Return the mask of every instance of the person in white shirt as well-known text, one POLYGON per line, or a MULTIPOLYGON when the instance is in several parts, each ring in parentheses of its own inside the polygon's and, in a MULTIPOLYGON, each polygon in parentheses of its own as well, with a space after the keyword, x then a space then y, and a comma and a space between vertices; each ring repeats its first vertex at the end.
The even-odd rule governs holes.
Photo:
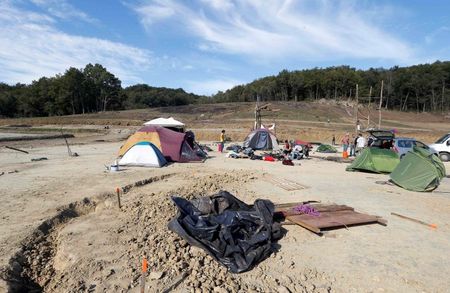
POLYGON ((356 141, 356 153, 358 153, 359 154, 361 150, 365 147, 366 143, 366 139, 362 136, 361 132, 358 136, 358 137, 356 141))

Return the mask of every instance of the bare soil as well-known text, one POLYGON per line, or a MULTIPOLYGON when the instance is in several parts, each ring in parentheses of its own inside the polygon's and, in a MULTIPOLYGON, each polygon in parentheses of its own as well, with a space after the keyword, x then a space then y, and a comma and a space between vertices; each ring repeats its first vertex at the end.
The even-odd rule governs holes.
MULTIPOLYGON (((193 106, 177 109, 144 110, 93 115, 98 121, 91 121, 90 115, 63 117, 65 132, 74 134, 76 138, 68 138, 72 152, 78 152, 79 157, 68 157, 64 139, 0 142, 0 244, 0 291, 49 292, 139 292, 140 265, 143 257, 148 258, 147 292, 162 292, 179 279, 175 292, 448 292, 450 282, 448 278, 450 233, 450 179, 445 177, 438 189, 430 193, 409 192, 393 185, 379 184, 389 179, 387 175, 344 171, 347 164, 338 159, 324 161, 321 154, 313 153, 314 158, 294 162, 296 166, 285 166, 280 163, 225 158, 223 154, 211 152, 211 158, 204 163, 172 164, 163 168, 127 168, 111 174, 104 166, 112 163, 123 140, 136 130, 142 119, 151 119, 150 115, 173 114, 177 111, 189 118, 188 127, 196 129, 197 137, 209 138, 211 144, 220 129, 226 128, 235 141, 246 135, 251 125, 251 105, 237 118, 230 118, 229 110, 238 109, 231 105, 220 105, 213 114, 209 105, 193 106), (352 206, 358 211, 382 217, 388 221, 387 227, 376 224, 331 230, 320 236, 294 225, 284 226, 285 234, 277 244, 272 255, 247 273, 232 274, 201 250, 190 246, 178 236, 167 229, 168 221, 177 214, 169 196, 176 195, 191 198, 213 194, 220 190, 227 190, 249 204, 260 198, 279 203, 315 200, 352 206), (288 192, 267 180, 267 176, 295 181, 307 188, 288 192), (436 230, 392 216, 392 211, 438 225, 436 230), (121 196, 122 209, 118 208, 115 190, 118 186, 127 192, 121 196), (116 124, 131 115, 134 119, 130 126, 116 124), (5 144, 25 150, 27 154, 4 148, 5 144), (103 115, 110 122, 104 125, 99 117, 103 115), (225 120, 215 119, 217 113, 225 120), (48 160, 31 161, 43 157, 48 160)), ((339 122, 313 121, 310 112, 305 120, 291 120, 286 109, 287 117, 278 123, 286 137, 328 141, 330 135, 353 129, 351 124, 344 115, 339 122)), ((434 141, 447 126, 440 117, 424 114, 401 113, 392 117, 402 136, 420 135, 434 141)), ((7 129, 30 134, 29 127, 16 127, 21 124, 32 124, 31 133, 58 133, 62 125, 43 120, 3 120, 1 125, 17 125, 7 129)), ((324 114, 331 105, 301 105, 324 114)), ((332 105, 335 117, 346 114, 345 105, 332 105)), ((283 112, 290 104, 279 103, 283 112)), ((450 172, 450 163, 446 163, 447 172, 450 172)))

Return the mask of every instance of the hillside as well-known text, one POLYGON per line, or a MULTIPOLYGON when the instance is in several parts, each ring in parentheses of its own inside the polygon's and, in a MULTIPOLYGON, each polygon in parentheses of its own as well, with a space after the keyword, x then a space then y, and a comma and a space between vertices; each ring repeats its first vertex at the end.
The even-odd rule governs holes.
MULTIPOLYGON (((138 127, 145 121, 158 117, 173 117, 182 121, 187 124, 188 128, 195 130, 198 138, 205 140, 215 140, 218 132, 222 129, 226 129, 230 137, 234 140, 242 140, 253 126, 255 103, 245 102, 241 103, 205 104, 118 111, 111 111, 80 115, 74 115, 32 118, 0 119, 2 129, 29 131, 28 127, 6 127, 9 126, 30 126, 37 127, 37 130, 44 128, 55 129, 59 125, 79 131, 100 130, 107 126, 122 128, 138 127)), ((275 123, 277 135, 281 138, 300 138, 317 141, 328 141, 333 134, 339 137, 346 132, 351 132, 355 130, 355 112, 353 104, 345 102, 338 103, 322 100, 316 102, 272 102, 270 106, 271 110, 263 112, 263 123, 267 125, 275 123)), ((391 111, 382 109, 382 128, 397 129, 400 136, 412 136, 417 137, 427 142, 432 142, 444 132, 448 132, 449 117, 442 114, 418 113, 391 111)), ((367 128, 368 107, 359 105, 359 115, 363 130, 367 128)), ((378 111, 373 107, 370 111, 370 127, 376 127, 378 122, 378 111)))

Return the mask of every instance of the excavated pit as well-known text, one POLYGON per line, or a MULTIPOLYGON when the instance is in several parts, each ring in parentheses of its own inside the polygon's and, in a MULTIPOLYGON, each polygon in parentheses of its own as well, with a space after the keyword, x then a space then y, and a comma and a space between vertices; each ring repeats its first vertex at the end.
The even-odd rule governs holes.
POLYGON ((61 208, 57 215, 41 224, 34 233, 25 239, 21 249, 11 259, 8 267, 2 274, 7 281, 11 292, 126 292, 136 290, 139 285, 140 266, 143 256, 148 259, 150 271, 146 292, 162 292, 172 286, 175 280, 180 280, 174 292, 260 292, 288 290, 298 292, 332 292, 332 281, 324 274, 313 270, 285 273, 283 267, 295 268, 295 264, 274 254, 268 259, 249 272, 237 275, 229 273, 226 269, 203 251, 189 245, 177 235, 167 230, 167 223, 176 213, 176 209, 170 199, 171 194, 191 199, 200 196, 210 195, 221 190, 243 190, 244 184, 256 178, 250 174, 197 174, 167 176, 166 175, 130 185, 140 187, 123 189, 127 194, 123 196, 123 206, 120 211, 116 206, 114 194, 106 194, 94 199, 86 199, 61 208))

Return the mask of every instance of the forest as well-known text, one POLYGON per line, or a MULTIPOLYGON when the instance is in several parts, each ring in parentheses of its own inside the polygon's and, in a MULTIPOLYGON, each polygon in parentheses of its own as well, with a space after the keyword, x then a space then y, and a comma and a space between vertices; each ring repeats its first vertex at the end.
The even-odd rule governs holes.
POLYGON ((429 64, 423 64, 406 67, 372 68, 365 70, 356 69, 348 66, 341 66, 290 71, 282 70, 278 75, 264 77, 247 84, 234 87, 224 92, 219 92, 209 97, 188 93, 181 89, 173 89, 150 86, 146 84, 138 84, 123 88, 120 79, 99 64, 87 64, 84 69, 70 68, 63 73, 52 77, 43 77, 27 85, 19 83, 15 85, 0 83, 0 117, 27 117, 65 115, 115 110, 184 105, 199 103, 213 103, 255 101, 258 95, 263 101, 295 101, 327 99, 342 100, 353 100, 357 98, 360 103, 376 102, 383 93, 382 108, 404 111, 419 111, 442 112, 450 110, 450 95, 448 87, 450 83, 450 62, 436 62, 429 64))
POLYGON ((383 108, 404 111, 448 111, 450 107, 450 93, 448 89, 450 82, 450 62, 436 62, 431 64, 424 64, 407 67, 393 67, 389 69, 377 68, 371 68, 367 70, 359 70, 346 66, 333 67, 291 71, 283 70, 276 76, 270 76, 258 79, 248 84, 237 86, 224 92, 219 92, 212 97, 215 102, 255 101, 255 97, 259 95, 262 101, 293 101, 327 99, 356 99, 357 94, 359 102, 368 103, 370 96, 372 101, 379 100, 381 93, 381 86, 383 80, 383 108), (356 93, 356 85, 358 85, 358 93, 356 93))
POLYGON ((173 89, 153 87, 143 84, 122 88, 121 81, 100 64, 87 64, 84 69, 70 68, 63 74, 59 74, 53 77, 43 77, 27 85, 19 83, 13 86, 0 82, 0 117, 25 117, 48 116, 79 114, 112 110, 134 109, 139 108, 184 105, 195 103, 204 97, 187 93, 182 89, 173 89))

